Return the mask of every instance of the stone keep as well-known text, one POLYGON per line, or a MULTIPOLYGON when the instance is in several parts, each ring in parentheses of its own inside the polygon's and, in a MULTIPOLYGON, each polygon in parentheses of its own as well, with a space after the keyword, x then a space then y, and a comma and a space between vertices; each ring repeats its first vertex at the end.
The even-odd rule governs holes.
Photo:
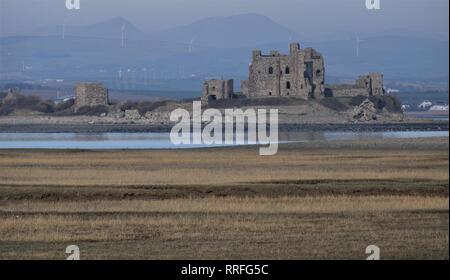
POLYGON ((323 56, 312 48, 300 49, 300 43, 291 43, 289 47, 290 51, 289 55, 281 54, 276 51, 272 51, 267 55, 263 55, 260 50, 254 50, 252 56, 252 61, 249 67, 249 79, 241 82, 241 90, 244 95, 250 98, 255 97, 286 96, 291 96, 300 97, 304 99, 320 98, 324 96, 324 85, 325 69, 323 56))
POLYGON ((75 108, 78 109, 85 106, 97 106, 101 105, 106 106, 108 105, 108 89, 101 84, 93 83, 79 83, 75 88, 75 108))
POLYGON ((356 82, 356 86, 361 88, 365 88, 370 96, 377 96, 384 95, 383 74, 381 73, 369 73, 369 75, 360 76, 356 82))
POLYGON ((210 80, 206 80, 203 85, 202 94, 202 104, 209 104, 207 102, 222 99, 231 99, 233 96, 233 86, 234 88, 233 80, 212 79, 210 80))

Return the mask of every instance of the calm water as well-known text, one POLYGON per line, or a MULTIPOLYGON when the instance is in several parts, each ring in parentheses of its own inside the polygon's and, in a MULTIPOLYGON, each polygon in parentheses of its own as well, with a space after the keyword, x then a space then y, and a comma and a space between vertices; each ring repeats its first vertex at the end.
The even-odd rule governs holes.
POLYGON ((430 119, 434 121, 449 121, 449 117, 448 112, 442 112, 438 113, 430 111, 426 111, 428 112, 406 112, 406 115, 410 116, 414 118, 425 119, 430 119))
MULTIPOLYGON (((212 147, 210 145, 175 145, 171 143, 169 133, 63 133, 0 133, 0 149, 19 149, 23 148, 38 149, 158 149, 212 147)), ((448 131, 410 131, 408 132, 297 132, 279 133, 279 143, 290 142, 333 141, 338 140, 355 140, 374 139, 397 138, 441 137, 449 137, 448 131)), ((214 145, 217 146, 226 146, 224 145, 214 145)))

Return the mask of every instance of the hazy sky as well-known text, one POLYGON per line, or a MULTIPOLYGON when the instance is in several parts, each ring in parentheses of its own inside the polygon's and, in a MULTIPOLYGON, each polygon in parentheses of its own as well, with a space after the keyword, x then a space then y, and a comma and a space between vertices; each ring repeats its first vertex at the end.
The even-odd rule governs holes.
POLYGON ((73 25, 80 25, 97 22, 117 16, 122 16, 129 20, 143 31, 149 32, 185 24, 210 16, 226 16, 243 13, 257 13, 262 14, 312 40, 326 39, 328 34, 344 31, 371 34, 395 30, 417 31, 439 35, 444 39, 448 40, 449 25, 449 0, 381 0, 381 10, 367 10, 365 6, 365 0, 81 0, 81 10, 70 10, 65 9, 65 0, 0 0, 0 35, 26 32, 42 26, 65 23, 73 25))

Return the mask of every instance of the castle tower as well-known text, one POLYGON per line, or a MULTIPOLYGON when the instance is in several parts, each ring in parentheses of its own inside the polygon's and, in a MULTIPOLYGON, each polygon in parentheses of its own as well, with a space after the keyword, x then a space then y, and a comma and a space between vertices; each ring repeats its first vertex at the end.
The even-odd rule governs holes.
POLYGON ((108 89, 101 84, 95 83, 79 83, 75 88, 75 107, 77 111, 80 107, 88 106, 107 106, 109 102, 108 89))
POLYGON ((300 51, 300 44, 297 42, 293 43, 290 43, 289 48, 291 57, 293 56, 300 51))
POLYGON ((264 55, 260 50, 254 50, 252 54, 252 61, 249 67, 249 79, 241 82, 241 92, 248 97, 282 97, 286 96, 293 97, 299 97, 305 99, 319 97, 323 96, 324 88, 324 64, 322 55, 313 49, 308 49, 302 50, 299 43, 293 43, 289 44, 289 55, 281 54, 277 51, 272 51, 268 54, 264 55))
POLYGON ((210 80, 206 80, 203 85, 201 102, 205 105, 212 101, 223 99, 231 99, 233 96, 233 91, 234 83, 232 79, 228 80, 216 79, 212 79, 210 80))
POLYGON ((383 75, 382 73, 375 72, 373 73, 369 73, 369 75, 371 83, 371 87, 370 89, 371 95, 379 96, 384 95, 383 75))

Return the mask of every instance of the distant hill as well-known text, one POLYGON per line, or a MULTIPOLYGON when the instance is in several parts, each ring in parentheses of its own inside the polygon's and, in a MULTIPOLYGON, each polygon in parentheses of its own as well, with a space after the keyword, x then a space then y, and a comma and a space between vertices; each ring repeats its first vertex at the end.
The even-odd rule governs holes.
POLYGON ((167 87, 171 89, 197 90, 201 84, 201 80, 208 77, 228 77, 242 79, 248 75, 248 65, 251 60, 251 51, 257 47, 267 52, 273 48, 287 54, 289 41, 300 41, 302 47, 314 47, 325 56, 327 76, 354 78, 358 75, 373 71, 382 71, 387 79, 407 78, 412 79, 434 79, 448 76, 449 62, 449 42, 430 38, 424 39, 415 37, 392 35, 386 36, 360 37, 360 55, 356 57, 356 40, 351 33, 343 33, 334 40, 319 42, 306 42, 299 40, 300 36, 264 16, 253 14, 245 14, 228 17, 219 17, 209 18, 172 29, 146 34, 125 19, 120 17, 86 26, 66 26, 65 39, 62 38, 62 26, 52 26, 38 29, 27 35, 0 37, 0 80, 15 81, 51 78, 55 79, 104 81, 108 86, 115 88, 156 89, 161 90, 167 87), (121 35, 124 26, 125 44, 122 48, 121 35))
MULTIPOLYGON (((317 42, 300 42, 302 48, 313 47, 323 54, 325 58, 327 76, 333 76, 353 78, 365 73, 377 71, 385 73, 386 78, 395 79, 402 79, 406 78, 417 79, 448 77, 449 62, 449 43, 444 41, 430 39, 426 40, 415 38, 396 36, 380 36, 376 37, 361 38, 359 46, 359 57, 356 53, 356 38, 351 39, 317 42)), ((182 53, 156 60, 163 69, 180 61, 185 62, 184 66, 191 72, 196 73, 202 72, 208 69, 212 74, 221 75, 248 75, 248 65, 251 60, 251 50, 256 47, 262 49, 266 53, 273 49, 288 53, 288 42, 257 45, 252 48, 226 49, 220 49, 212 48, 194 53, 182 53)))
MULTIPOLYGON (((140 30, 127 20, 121 17, 116 17, 109 20, 93 24, 82 26, 72 26, 68 25, 64 27, 64 31, 66 37, 81 37, 104 38, 112 38, 121 39, 122 35, 122 28, 126 38, 139 40, 140 39, 145 38, 146 34, 140 30)), ((57 25, 55 26, 49 26, 37 29, 31 32, 29 35, 34 36, 62 36, 63 32, 63 25, 57 25)))
POLYGON ((242 14, 226 17, 212 17, 200 20, 187 25, 161 31, 152 33, 149 35, 151 39, 156 40, 184 43, 192 43, 195 45, 206 47, 227 48, 239 48, 252 46, 276 42, 283 42, 291 40, 299 40, 300 36, 293 31, 275 22, 266 16, 255 14, 242 14))

